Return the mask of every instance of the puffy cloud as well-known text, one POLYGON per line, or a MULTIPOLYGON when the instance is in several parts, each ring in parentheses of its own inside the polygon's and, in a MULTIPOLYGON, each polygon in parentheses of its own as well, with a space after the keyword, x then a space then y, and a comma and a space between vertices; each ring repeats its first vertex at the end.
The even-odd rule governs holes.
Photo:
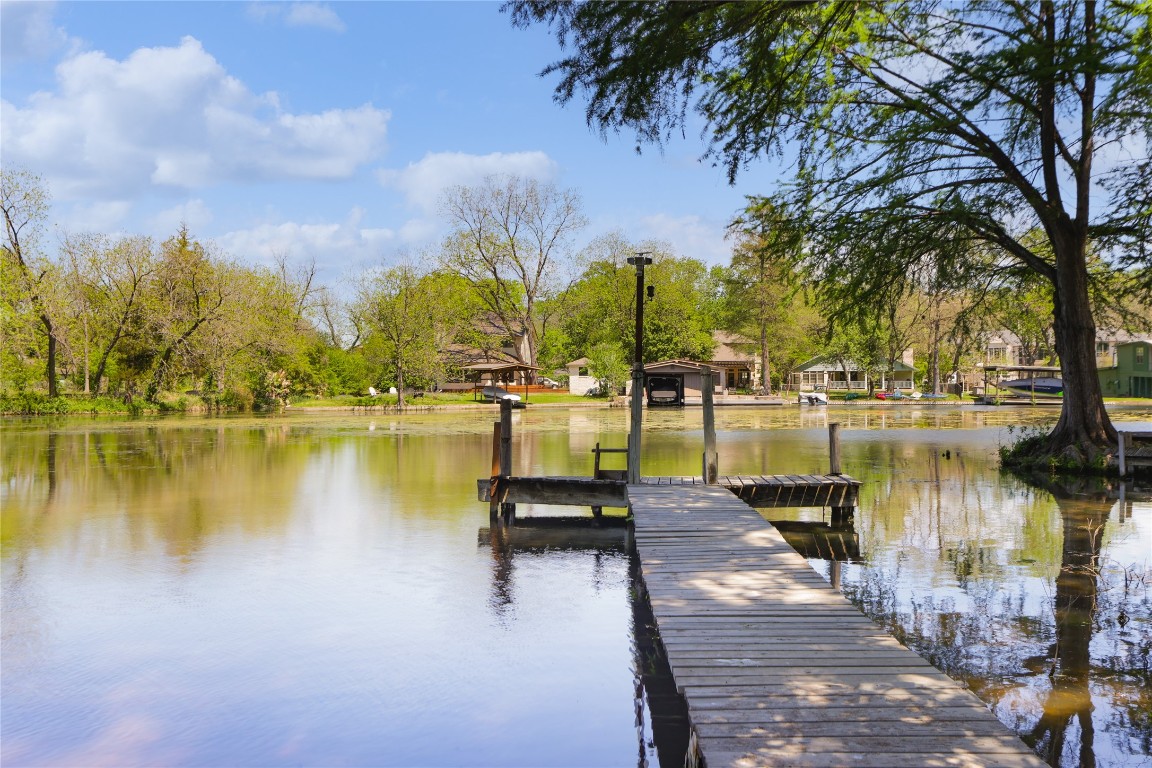
POLYGON ((194 39, 186 36, 177 47, 141 48, 119 62, 98 51, 68 57, 56 68, 57 91, 32 95, 23 107, 0 101, 0 137, 7 160, 35 169, 50 181, 54 194, 66 198, 88 194, 127 199, 152 186, 192 189, 223 182, 260 182, 293 179, 339 179, 351 177, 359 166, 378 157, 384 148, 389 113, 368 105, 313 114, 292 114, 281 111, 276 94, 253 94, 194 39))
POLYGON ((379 261, 385 251, 397 243, 396 233, 389 229, 362 227, 363 211, 354 208, 342 222, 301 223, 297 222, 264 223, 248 229, 229 232, 214 239, 226 252, 239 259, 252 263, 271 263, 276 255, 286 256, 290 262, 315 261, 320 268, 320 276, 327 280, 332 280, 350 267, 379 261))
POLYGON ((64 30, 54 25, 55 2, 2 2, 0 6, 0 56, 4 62, 48 58, 69 45, 76 46, 77 42, 70 39, 64 30))
POLYGON ((462 153, 430 153, 401 170, 379 170, 376 176, 382 185, 397 189, 404 194, 408 202, 428 214, 437 212, 443 191, 455 186, 469 186, 481 182, 486 176, 505 174, 522 176, 544 181, 554 180, 559 167, 546 153, 537 151, 514 153, 493 153, 485 155, 473 155, 462 153))
POLYGON ((346 31, 346 26, 331 6, 324 3, 313 3, 301 2, 288 4, 269 2, 255 2, 248 6, 248 16, 260 22, 281 21, 287 26, 298 27, 314 27, 339 32, 346 31))
POLYGON ((675 217, 664 214, 657 214, 640 218, 641 231, 633 234, 640 239, 650 239, 669 242, 678 255, 697 259, 711 265, 729 263, 731 252, 731 245, 724 240, 726 229, 724 225, 693 215, 675 217))
POLYGON ((186 225, 191 232, 203 231, 213 219, 212 213, 205 202, 200 199, 192 199, 158 213, 151 217, 147 228, 165 238, 176 233, 182 225, 186 225))
POLYGON ((289 7, 285 17, 285 24, 289 26, 316 27, 339 32, 343 32, 346 28, 343 22, 329 5, 317 3, 294 3, 289 7))

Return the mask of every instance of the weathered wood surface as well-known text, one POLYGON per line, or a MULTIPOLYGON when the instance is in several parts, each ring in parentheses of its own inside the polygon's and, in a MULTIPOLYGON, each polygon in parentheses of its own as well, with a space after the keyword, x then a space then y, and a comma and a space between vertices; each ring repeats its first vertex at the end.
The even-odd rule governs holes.
POLYGON ((1152 432, 1123 431, 1118 429, 1118 456, 1119 472, 1121 476, 1126 476, 1131 468, 1138 466, 1152 466, 1152 432))
POLYGON ((976 697, 878 627, 814 571, 759 514, 722 486, 653 482, 627 488, 634 518, 634 535, 648 595, 677 685, 686 697, 697 744, 709 766, 1044 766, 976 697))
MULTIPOLYGON (((846 475, 794 475, 734 476, 720 475, 717 480, 719 487, 730 490, 750 506, 763 508, 790 507, 855 507, 860 482, 846 475)), ((626 507, 628 503, 628 486, 621 480, 582 477, 546 476, 542 477, 509 477, 500 479, 501 502, 585 506, 626 507)), ((644 477, 641 486, 655 485, 664 486, 705 485, 702 477, 684 476, 644 477)), ((491 480, 486 478, 478 481, 478 500, 490 501, 491 480)))

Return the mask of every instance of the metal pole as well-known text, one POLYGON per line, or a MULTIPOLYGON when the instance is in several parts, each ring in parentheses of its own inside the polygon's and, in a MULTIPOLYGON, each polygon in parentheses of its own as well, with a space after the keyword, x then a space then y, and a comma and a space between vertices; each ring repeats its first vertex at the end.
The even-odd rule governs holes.
POLYGON ((642 414, 644 391, 643 347, 643 319, 645 298, 644 283, 644 268, 653 261, 644 251, 627 260, 636 267, 636 279, 635 344, 631 396, 631 420, 628 444, 627 465, 627 476, 629 484, 638 484, 640 480, 640 469, 642 414))

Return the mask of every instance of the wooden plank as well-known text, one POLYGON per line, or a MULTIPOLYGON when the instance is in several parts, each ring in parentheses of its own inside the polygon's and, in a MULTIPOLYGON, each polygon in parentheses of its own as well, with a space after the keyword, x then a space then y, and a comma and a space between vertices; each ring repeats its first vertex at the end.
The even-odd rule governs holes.
MULTIPOLYGON (((971 768, 977 767, 1022 768, 1038 766, 1033 755, 974 755, 963 752, 953 754, 934 752, 930 754, 916 753, 892 753, 886 752, 839 754, 774 753, 770 750, 732 750, 722 752, 716 749, 708 758, 708 768, 753 768, 786 766, 790 768, 842 768, 847 765, 869 768, 971 768)), ((745 746, 736 743, 733 747, 745 746)))
POLYGON ((746 496, 760 506, 770 496, 775 504, 811 504, 855 500, 859 482, 816 475, 720 478, 731 490, 702 486, 631 486, 628 490, 645 587, 676 686, 685 694, 698 746, 708 766, 975 765, 1043 766, 1018 738, 997 721, 975 697, 864 616, 818 574, 786 542, 780 533, 736 496, 746 496))

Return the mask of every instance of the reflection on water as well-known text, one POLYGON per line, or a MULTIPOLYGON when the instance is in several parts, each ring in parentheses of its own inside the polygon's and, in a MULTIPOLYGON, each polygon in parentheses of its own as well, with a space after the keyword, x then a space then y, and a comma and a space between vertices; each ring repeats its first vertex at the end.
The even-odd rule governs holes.
MULTIPOLYGON (((0 534, 3 546, 3 763, 7 765, 190 765, 313 764, 614 765, 656 762, 660 729, 679 729, 651 699, 660 685, 634 614, 628 557, 618 544, 551 539, 528 526, 492 531, 474 482, 489 471, 492 411, 440 414, 104 421, 89 419, 4 421, 0 451, 0 534)), ((796 543, 867 612, 977 694, 1054 765, 1131 765, 1147 762, 1152 746, 1152 575, 1152 504, 1127 489, 1039 489, 995 469, 995 450, 1023 426, 1054 420, 1054 410, 888 407, 717 409, 721 473, 809 473, 827 468, 827 423, 841 422, 844 470, 865 482, 853 529, 832 531, 823 510, 770 510, 765 516, 793 521, 796 543)), ((624 446, 627 415, 622 409, 528 409, 514 413, 514 471, 518 474, 591 474, 593 445, 624 446)), ((644 473, 695 474, 700 466, 701 413, 689 408, 647 413, 644 473)), ((589 512, 519 506, 526 517, 589 512)), ((1152 423, 1152 410, 1117 413, 1116 418, 1152 423)))

